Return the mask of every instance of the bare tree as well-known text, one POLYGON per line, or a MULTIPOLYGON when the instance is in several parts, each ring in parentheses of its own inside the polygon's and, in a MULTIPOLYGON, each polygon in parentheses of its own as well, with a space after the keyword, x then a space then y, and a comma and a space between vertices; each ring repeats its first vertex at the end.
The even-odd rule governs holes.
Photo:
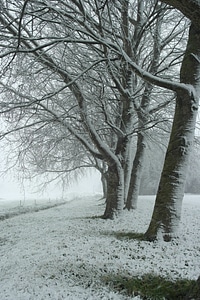
MULTIPOLYGON (((2 91, 7 91, 7 96, 16 100, 2 102, 2 112, 8 114, 13 111, 12 125, 15 121, 16 127, 10 130, 21 130, 28 127, 38 132, 40 127, 47 126, 49 122, 60 130, 72 134, 95 158, 105 161, 108 166, 106 174, 107 178, 108 197, 105 217, 112 217, 115 212, 122 210, 124 203, 126 174, 130 172, 130 148, 133 132, 138 129, 137 116, 134 111, 137 107, 137 96, 142 84, 135 76, 121 54, 125 52, 128 56, 140 58, 139 53, 146 53, 144 59, 140 62, 147 60, 147 69, 149 64, 144 41, 139 43, 147 37, 144 30, 141 26, 139 14, 136 20, 132 14, 137 3, 133 3, 130 7, 128 1, 119 2, 116 6, 108 3, 102 10, 96 1, 83 3, 74 1, 62 2, 55 1, 53 7, 50 2, 41 2, 39 11, 37 1, 27 2, 20 1, 15 4, 2 1, 2 12, 0 21, 5 32, 1 58, 5 63, 5 76, 1 81, 2 91), (130 43, 137 35, 136 43, 133 50, 130 43), (18 64, 11 70, 14 61, 18 64), (134 35, 130 35, 132 27, 134 35), (7 78, 10 72, 9 81, 7 78)), ((149 24, 154 23, 154 8, 144 2, 152 20, 149 24)))
MULTIPOLYGON (((157 98, 158 96, 160 102, 157 106, 152 109, 152 103, 156 93, 154 86, 150 83, 146 83, 141 99, 140 105, 137 109, 138 121, 139 127, 140 129, 137 135, 137 142, 136 151, 133 163, 133 168, 132 168, 130 185, 127 199, 126 204, 126 208, 129 210, 137 207, 137 202, 144 165, 143 161, 144 161, 147 143, 148 132, 146 124, 153 118, 153 113, 162 109, 166 109, 166 106, 170 103, 165 94, 165 100, 161 101, 164 95, 158 94, 157 98)), ((175 30, 175 27, 171 21, 172 16, 165 5, 159 5, 155 6, 156 16, 156 22, 155 27, 153 31, 154 37, 152 53, 152 57, 150 65, 149 70, 152 74, 157 74, 161 73, 166 66, 162 66, 162 62, 167 60, 170 57, 174 64, 178 64, 181 56, 181 51, 178 56, 173 53, 174 58, 168 49, 164 51, 166 52, 163 57, 163 50, 168 44, 168 48, 172 40, 174 44, 174 40, 177 36, 176 42, 178 46, 180 42, 180 34, 184 29, 175 30), (167 35, 162 35, 162 30, 166 23, 169 25, 167 35), (169 14, 169 19, 165 16, 169 14)), ((138 10, 140 17, 140 22, 143 24, 147 24, 146 15, 144 11, 144 7, 142 5, 139 1, 140 9, 138 10)), ((164 118, 160 118, 160 120, 164 120, 164 118)), ((175 50, 175 47, 172 48, 175 50)), ((176 73, 173 74, 176 76, 176 73)))
POLYGON ((200 95, 200 70, 199 66, 200 58, 200 39, 199 22, 200 6, 199 1, 162 1, 172 5, 184 13, 191 21, 188 42, 180 73, 180 84, 175 84, 171 87, 176 91, 176 106, 175 113, 171 135, 166 155, 165 162, 161 178, 152 219, 148 229, 146 235, 149 240, 152 240, 156 238, 161 234, 167 242, 173 237, 177 235, 178 227, 181 214, 181 207, 186 179, 188 164, 194 138, 195 127, 200 95))
MULTIPOLYGON (((42 123, 51 121, 76 137, 79 142, 96 158, 104 161, 108 164, 107 177, 107 202, 105 217, 111 217, 122 210, 126 193, 126 189, 131 162, 130 153, 133 132, 138 131, 138 100, 145 88, 143 81, 148 81, 150 85, 154 85, 177 93, 178 97, 174 123, 169 149, 167 156, 158 197, 163 193, 167 196, 163 208, 164 213, 159 215, 163 219, 158 221, 157 232, 162 228, 165 236, 169 236, 175 223, 171 222, 179 213, 175 204, 177 197, 180 205, 184 183, 184 175, 180 181, 174 182, 175 178, 180 175, 180 166, 185 173, 193 130, 185 139, 186 122, 177 129, 176 120, 188 117, 186 109, 195 111, 196 103, 188 94, 194 92, 193 86, 185 73, 183 64, 181 75, 181 82, 169 81, 170 72, 178 62, 170 61, 165 57, 165 68, 156 72, 150 68, 154 51, 154 38, 152 34, 157 27, 159 16, 157 9, 157 1, 118 1, 112 2, 106 1, 104 6, 95 1, 54 1, 53 6, 51 1, 29 1, 13 3, 8 1, 2 1, 0 21, 4 34, 1 46, 2 52, 0 56, 5 65, 4 72, 5 76, 2 80, 2 92, 7 90, 14 100, 10 102, 6 101, 2 102, 2 112, 7 113, 15 111, 14 118, 18 129, 33 127, 42 123), (30 69, 34 86, 18 79, 14 82, 11 66, 16 59, 20 59, 23 64, 28 62, 27 73, 30 69), (145 12, 149 21, 141 27, 140 11, 142 3, 145 7, 145 12), (187 95, 190 102, 190 107, 185 106, 186 101, 180 100, 187 95), (172 158, 169 154, 174 152, 177 156, 172 167, 172 158), (11 69, 10 80, 6 84, 5 80, 11 69), (165 177, 171 189, 167 188, 163 180, 165 177), (20 89, 21 83, 23 87, 22 93, 20 89), (15 86, 10 89, 10 83, 15 86), (169 169, 168 159, 171 165, 169 169), (38 85, 42 88, 37 89, 38 85)), ((149 239, 156 235, 151 229, 147 234, 149 239)), ((194 51, 191 56, 198 61, 198 54, 194 51)), ((166 37, 167 33, 164 29, 159 31, 166 37)), ((147 129, 149 121, 141 124, 147 129)), ((178 26, 182 26, 178 17, 178 26)), ((174 52, 175 46, 169 51, 174 52)), ((158 105, 162 106, 163 102, 158 105)))

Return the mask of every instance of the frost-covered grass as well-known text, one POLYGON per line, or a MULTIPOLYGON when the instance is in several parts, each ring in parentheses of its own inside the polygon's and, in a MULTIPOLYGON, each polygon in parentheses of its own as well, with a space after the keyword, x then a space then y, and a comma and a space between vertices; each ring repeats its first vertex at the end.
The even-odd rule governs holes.
MULTIPOLYGON (((187 195, 184 200, 183 211, 180 232, 180 238, 168 243, 160 241, 151 243, 139 239, 136 233, 136 239, 130 239, 128 235, 132 232, 141 234, 146 230, 150 220, 154 201, 153 197, 147 196, 140 197, 138 210, 133 212, 124 211, 123 215, 113 220, 105 220, 95 217, 103 214, 104 207, 97 197, 83 197, 52 208, 35 212, 34 210, 0 221, 1 230, 0 235, 0 300, 58 300, 62 299, 75 300, 95 300, 142 299, 138 296, 128 296, 123 289, 118 290, 114 288, 112 278, 131 278, 136 277, 140 279, 145 275, 149 276, 166 278, 167 280, 190 279, 196 280, 200 273, 200 224, 199 220, 200 210, 200 196, 187 195), (105 279, 110 279, 110 283, 105 279)), ((8 209, 0 207, 2 214, 8 213, 8 209)))
POLYGON ((1 201, 0 202, 0 221, 17 216, 18 215, 34 212, 37 212, 43 210, 66 204, 67 201, 65 201, 62 199, 54 201, 53 202, 45 200, 42 200, 38 202, 34 200, 25 202, 24 203, 19 201, 10 201, 6 202, 5 200, 1 201))

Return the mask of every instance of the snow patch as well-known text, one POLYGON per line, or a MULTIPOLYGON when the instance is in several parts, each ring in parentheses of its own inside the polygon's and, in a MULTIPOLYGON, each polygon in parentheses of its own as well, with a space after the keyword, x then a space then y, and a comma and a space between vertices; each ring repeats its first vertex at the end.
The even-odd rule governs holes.
POLYGON ((149 224, 153 208, 155 197, 145 196, 140 197, 137 210, 132 212, 123 211, 123 214, 113 220, 105 220, 94 217, 103 214, 104 208, 103 202, 97 197, 90 196, 78 198, 63 205, 54 207, 50 209, 22 214, 12 218, 1 221, 0 244, 0 300, 58 300, 62 299, 69 300, 116 300, 141 299, 137 297, 129 297, 124 294, 120 294, 104 283, 103 278, 112 275, 133 276, 151 273, 173 279, 182 278, 197 279, 200 272, 200 224, 199 220, 200 210, 200 196, 186 195, 184 199, 180 229, 180 237, 168 243, 161 241, 151 242, 116 238, 116 233, 120 232, 127 233, 131 231, 138 232, 145 232, 149 224))

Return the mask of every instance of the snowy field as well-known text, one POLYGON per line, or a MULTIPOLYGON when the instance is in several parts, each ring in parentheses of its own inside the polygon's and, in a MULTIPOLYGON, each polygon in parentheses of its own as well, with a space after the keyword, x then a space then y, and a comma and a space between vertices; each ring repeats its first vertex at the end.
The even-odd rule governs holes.
POLYGON ((125 212, 120 218, 113 220, 104 220, 90 217, 103 214, 104 207, 97 197, 83 197, 45 210, 35 211, 35 208, 47 206, 54 203, 29 203, 27 212, 20 213, 19 203, 0 201, 1 228, 0 233, 0 300, 59 300, 63 299, 74 300, 96 300, 141 299, 137 297, 129 297, 124 294, 119 294, 110 287, 106 285, 103 279, 107 276, 118 274, 128 276, 152 273, 171 278, 183 278, 196 279, 200 274, 200 196, 187 195, 184 199, 183 211, 180 231, 182 236, 177 240, 169 243, 161 242, 148 243, 148 242, 124 239, 120 240, 116 238, 115 233, 120 232, 144 232, 149 224, 153 206, 154 197, 146 196, 141 196, 138 210, 133 212, 125 212), (18 215, 14 217, 14 210, 18 215), (10 212, 12 217, 8 218, 10 212))

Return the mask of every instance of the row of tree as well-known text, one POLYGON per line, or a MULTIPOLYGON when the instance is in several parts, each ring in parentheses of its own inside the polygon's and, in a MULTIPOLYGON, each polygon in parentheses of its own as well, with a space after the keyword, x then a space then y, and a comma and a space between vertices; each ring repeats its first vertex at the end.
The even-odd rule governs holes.
POLYGON ((145 160, 146 151, 149 140, 164 144, 171 132, 151 223, 146 233, 147 239, 152 240, 161 232, 165 240, 170 240, 176 233, 179 223, 189 156, 192 147, 199 97, 199 83, 200 41, 199 22, 200 4, 196 1, 118 0, 114 1, 80 0, 28 0, 22 1, 0 0, 0 13, 1 80, 1 114, 7 123, 1 134, 18 147, 18 157, 25 167, 40 173, 70 174, 82 168, 90 166, 97 168, 101 172, 106 200, 105 218, 112 218, 125 208, 129 210, 136 207, 145 160), (179 10, 172 10, 168 3, 179 10))

